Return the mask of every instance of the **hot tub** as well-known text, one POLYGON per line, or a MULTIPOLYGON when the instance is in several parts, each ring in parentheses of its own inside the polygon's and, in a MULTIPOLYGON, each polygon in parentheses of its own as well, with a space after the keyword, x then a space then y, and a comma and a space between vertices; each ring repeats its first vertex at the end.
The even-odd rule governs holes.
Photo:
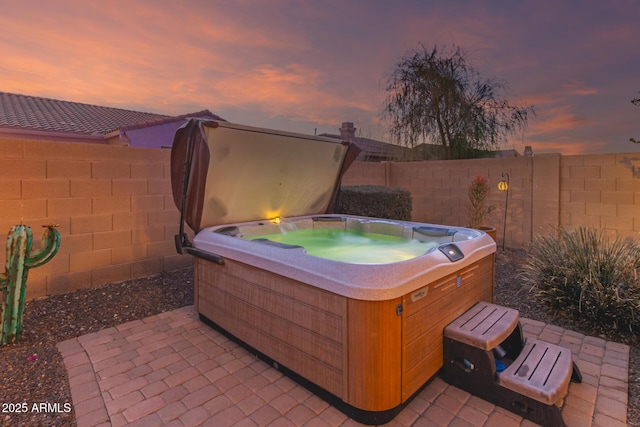
POLYGON ((328 214, 350 147, 330 140, 226 124, 194 121, 177 132, 172 155, 174 198, 188 224, 197 232, 191 243, 183 229, 177 239, 177 251, 195 254, 195 305, 202 319, 268 360, 359 422, 380 424, 391 420, 443 365, 443 328, 478 301, 492 301, 495 242, 481 231, 455 227, 342 215, 328 214), (236 144, 247 144, 239 157, 233 160, 236 144), (247 147, 260 147, 259 162, 247 147), (233 180, 245 173, 255 175, 249 180, 233 180), (194 168, 207 176, 193 175, 193 163, 204 163, 194 168), (299 175, 285 179, 293 167, 299 175), (238 131, 221 135, 220 128, 238 131))

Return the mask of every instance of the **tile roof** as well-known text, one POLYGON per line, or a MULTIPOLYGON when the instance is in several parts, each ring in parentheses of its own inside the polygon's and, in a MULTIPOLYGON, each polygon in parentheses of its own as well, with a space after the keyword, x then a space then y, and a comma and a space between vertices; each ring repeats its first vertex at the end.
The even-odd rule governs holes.
MULTIPOLYGON (((362 151, 356 160, 372 161, 395 160, 401 158, 402 152, 407 149, 400 146, 373 139, 361 137, 351 137, 346 139, 356 144, 362 151)), ((319 136, 341 139, 343 139, 340 135, 324 133, 319 136)))
POLYGON ((226 120, 212 113, 208 110, 202 110, 202 111, 175 116, 163 116, 159 119, 155 119, 151 121, 139 122, 131 125, 127 125, 119 127, 119 131, 126 131, 164 124, 169 123, 181 121, 190 118, 205 118, 212 119, 220 121, 226 121, 226 120))
POLYGON ((0 92, 0 129, 5 128, 68 133, 92 136, 103 136, 124 126, 131 126, 143 123, 151 123, 168 119, 172 116, 121 109, 24 95, 0 92))

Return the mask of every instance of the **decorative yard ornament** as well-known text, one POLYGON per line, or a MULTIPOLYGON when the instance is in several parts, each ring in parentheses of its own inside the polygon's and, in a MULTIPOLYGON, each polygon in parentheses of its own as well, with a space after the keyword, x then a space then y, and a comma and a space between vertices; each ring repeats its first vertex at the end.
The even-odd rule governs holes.
POLYGON ((30 227, 25 225, 17 225, 12 227, 7 237, 5 273, 0 273, 0 294, 2 298, 2 308, 0 320, 0 345, 20 342, 26 294, 26 284, 29 269, 45 264, 57 253, 60 243, 60 233, 55 229, 56 225, 45 225, 46 230, 43 235, 40 249, 32 250, 32 233, 30 227))

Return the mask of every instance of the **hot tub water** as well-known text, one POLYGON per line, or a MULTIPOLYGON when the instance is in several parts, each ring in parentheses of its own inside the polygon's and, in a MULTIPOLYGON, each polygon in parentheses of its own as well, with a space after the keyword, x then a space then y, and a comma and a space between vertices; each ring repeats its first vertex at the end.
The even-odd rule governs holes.
POLYGON ((384 264, 403 261, 420 256, 436 247, 438 243, 381 234, 349 229, 291 229, 287 232, 248 237, 247 240, 263 239, 284 244, 303 247, 309 255, 336 261, 358 264, 384 264))

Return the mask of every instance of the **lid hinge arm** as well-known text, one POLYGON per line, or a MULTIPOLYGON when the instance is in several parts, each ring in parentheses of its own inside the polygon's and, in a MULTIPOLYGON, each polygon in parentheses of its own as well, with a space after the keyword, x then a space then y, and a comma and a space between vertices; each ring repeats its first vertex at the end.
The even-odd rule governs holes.
POLYGON ((176 250, 179 254, 183 254, 183 247, 193 247, 184 230, 187 194, 188 190, 188 185, 191 174, 191 168, 193 153, 193 135, 198 124, 198 122, 192 120, 189 126, 187 141, 187 146, 183 169, 183 173, 182 192, 180 212, 179 233, 175 237, 176 250))
POLYGON ((185 232, 184 226, 185 222, 188 185, 191 178, 191 171, 194 152, 194 141, 193 143, 194 134, 201 124, 196 120, 192 120, 189 124, 186 153, 184 162, 183 171, 182 193, 180 211, 180 216, 179 233, 174 236, 176 249, 177 253, 181 254, 185 253, 222 265, 224 264, 224 259, 220 256, 216 254, 206 252, 193 247, 192 243, 185 232))

